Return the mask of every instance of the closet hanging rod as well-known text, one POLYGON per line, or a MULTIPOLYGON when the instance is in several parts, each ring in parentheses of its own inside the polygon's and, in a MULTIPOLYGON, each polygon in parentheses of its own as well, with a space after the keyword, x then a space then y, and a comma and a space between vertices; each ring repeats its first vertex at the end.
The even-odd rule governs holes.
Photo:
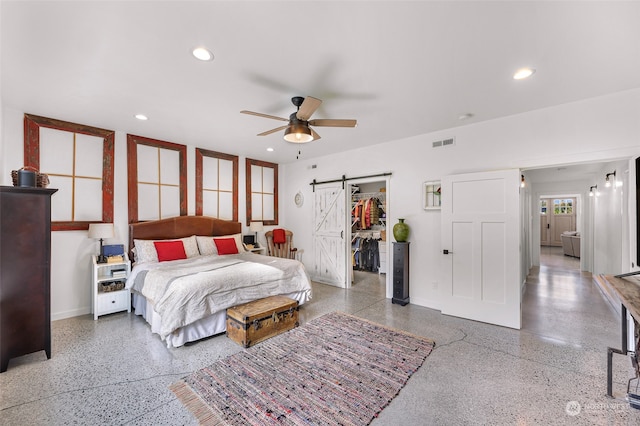
POLYGON ((373 175, 362 176, 356 177, 352 177, 348 178, 344 174, 341 179, 337 179, 322 181, 316 181, 315 179, 309 184, 313 186, 313 192, 315 192, 315 185, 317 185, 329 183, 342 182, 342 186, 344 190, 344 182, 347 181, 352 180, 369 178, 376 177, 381 177, 390 176, 392 175, 391 171, 386 173, 384 173, 373 175))

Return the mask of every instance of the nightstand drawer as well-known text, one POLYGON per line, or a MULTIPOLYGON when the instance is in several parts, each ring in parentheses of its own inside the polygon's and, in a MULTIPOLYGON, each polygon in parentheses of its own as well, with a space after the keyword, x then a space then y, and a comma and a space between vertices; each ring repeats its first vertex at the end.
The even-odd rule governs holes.
POLYGON ((123 290, 121 291, 117 291, 98 294, 97 307, 97 315, 101 315, 109 313, 117 312, 129 309, 129 290, 123 290))

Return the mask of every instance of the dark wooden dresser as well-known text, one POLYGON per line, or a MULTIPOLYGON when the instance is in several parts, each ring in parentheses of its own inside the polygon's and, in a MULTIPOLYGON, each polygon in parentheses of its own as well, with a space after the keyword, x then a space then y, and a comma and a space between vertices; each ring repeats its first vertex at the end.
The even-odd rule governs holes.
POLYGON ((50 273, 51 255, 51 196, 58 190, 41 188, 0 186, 0 372, 5 372, 11 358, 42 350, 46 352, 47 359, 51 357, 50 273))

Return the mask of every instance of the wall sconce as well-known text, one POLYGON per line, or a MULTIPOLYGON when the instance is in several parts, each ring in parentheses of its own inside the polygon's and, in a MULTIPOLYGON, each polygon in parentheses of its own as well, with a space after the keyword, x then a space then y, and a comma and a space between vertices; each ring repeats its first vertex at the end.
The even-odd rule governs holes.
POLYGON ((589 196, 592 197, 595 195, 597 195, 597 185, 595 185, 590 187, 589 196))
POLYGON ((520 187, 523 188, 524 188, 526 184, 524 175, 521 175, 521 180, 520 187))
POLYGON ((610 176, 613 175, 613 178, 615 182, 616 173, 615 169, 614 172, 606 174, 605 185, 606 188, 611 187, 611 181, 610 176))

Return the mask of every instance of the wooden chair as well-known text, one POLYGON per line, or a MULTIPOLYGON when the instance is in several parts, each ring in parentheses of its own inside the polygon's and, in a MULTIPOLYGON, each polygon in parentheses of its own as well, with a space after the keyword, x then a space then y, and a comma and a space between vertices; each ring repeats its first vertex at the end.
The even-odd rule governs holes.
POLYGON ((274 243, 273 238, 273 231, 267 231, 265 235, 267 242, 268 255, 271 256, 283 258, 296 259, 297 248, 293 247, 292 239, 293 233, 288 230, 284 230, 286 242, 282 243, 274 243))

